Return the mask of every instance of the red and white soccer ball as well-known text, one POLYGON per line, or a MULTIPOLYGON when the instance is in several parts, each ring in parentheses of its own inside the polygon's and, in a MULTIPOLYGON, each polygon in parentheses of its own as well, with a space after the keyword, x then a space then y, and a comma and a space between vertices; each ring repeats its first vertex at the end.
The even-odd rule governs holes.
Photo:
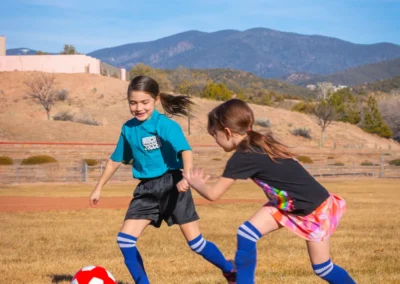
POLYGON ((86 266, 77 272, 73 278, 71 284, 116 284, 116 281, 113 275, 108 271, 104 268, 99 266, 86 266))

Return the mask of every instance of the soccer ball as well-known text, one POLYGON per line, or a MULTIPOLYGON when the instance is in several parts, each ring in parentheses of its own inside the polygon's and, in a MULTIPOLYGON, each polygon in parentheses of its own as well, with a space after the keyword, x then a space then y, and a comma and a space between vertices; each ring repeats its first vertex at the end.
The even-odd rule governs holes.
POLYGON ((113 275, 108 271, 104 268, 99 266, 86 266, 77 272, 73 278, 71 284, 116 284, 116 281, 113 275))

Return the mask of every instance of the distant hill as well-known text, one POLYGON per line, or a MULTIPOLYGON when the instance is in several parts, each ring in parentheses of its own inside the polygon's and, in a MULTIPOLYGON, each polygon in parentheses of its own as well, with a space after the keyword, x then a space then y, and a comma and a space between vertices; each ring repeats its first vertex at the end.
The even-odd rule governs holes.
POLYGON ((143 63, 155 68, 172 69, 182 66, 193 69, 230 68, 249 72, 265 78, 281 78, 294 73, 308 73, 322 75, 329 74, 364 64, 374 63, 391 59, 400 58, 400 46, 389 43, 365 44, 357 44, 330 37, 315 35, 304 35, 287 32, 282 32, 265 28, 256 28, 243 31, 225 30, 209 33, 197 31, 190 31, 177 34, 149 42, 132 43, 98 50, 87 54, 107 63, 129 69, 137 63, 143 63))
MULTIPOLYGON (((7 49, 6 51, 6 55, 12 56, 15 55, 35 55, 37 51, 38 50, 35 50, 27 48, 16 48, 14 49, 7 49)), ((49 54, 53 55, 59 53, 49 53, 49 54)))
POLYGON ((395 90, 399 90, 399 91, 394 93, 400 94, 400 80, 400 76, 397 76, 390 79, 382 80, 376 82, 370 83, 364 85, 356 86, 353 89, 357 92, 363 91, 370 92, 376 92, 391 93, 395 90))
MULTIPOLYGON (((19 71, 17 72, 0 72, 1 91, 0 96, 1 101, 0 108, 0 141, 10 141, 35 142, 39 141, 60 142, 99 142, 116 143, 120 134, 122 125, 128 120, 132 118, 126 98, 126 91, 129 83, 115 78, 90 74, 54 74, 56 81, 57 90, 68 90, 68 101, 56 101, 51 111, 52 116, 62 113, 72 113, 75 117, 100 122, 98 126, 90 125, 68 121, 48 120, 46 113, 40 105, 26 98, 26 87, 24 83, 40 73, 19 71)), ((378 153, 380 149, 392 149, 393 153, 400 151, 400 146, 386 139, 366 133, 356 126, 348 123, 339 122, 331 123, 326 132, 325 143, 326 149, 317 149, 320 136, 320 127, 315 120, 304 114, 266 106, 250 104, 256 119, 268 119, 271 124, 270 129, 276 138, 288 145, 296 148, 290 148, 296 152, 322 153, 331 154, 335 145, 340 149, 350 146, 358 145, 364 149, 372 149, 378 153), (305 128, 312 132, 312 140, 292 135, 291 132, 297 128, 305 128)), ((194 118, 190 120, 191 135, 187 133, 188 118, 184 117, 173 117, 181 126, 186 133, 190 144, 215 144, 215 140, 207 132, 207 115, 214 108, 222 102, 193 97, 196 106, 194 110, 194 118)), ((194 159, 204 161, 204 165, 214 165, 215 151, 211 155, 205 161, 202 153, 194 159)), ((357 162, 365 161, 366 156, 362 154, 357 162)), ((96 158, 88 151, 88 158, 96 158)), ((256 129, 266 131, 267 129, 256 126, 256 129)), ((340 161, 340 152, 334 155, 340 161)), ((219 150, 224 161, 226 156, 219 150)), ((26 155, 25 151, 20 153, 26 155)), ((80 159, 87 157, 76 157, 80 159)))
POLYGON ((35 55, 37 51, 27 48, 17 48, 13 49, 7 49, 6 51, 6 55, 11 55, 9 56, 16 55, 35 55))
MULTIPOLYGON (((190 73, 186 75, 189 81, 195 84, 198 79, 204 82, 211 81, 225 84, 230 89, 236 93, 242 90, 251 90, 262 89, 275 92, 275 93, 279 94, 302 97, 314 97, 316 93, 303 87, 292 85, 282 81, 271 79, 265 79, 248 72, 230 69, 184 69, 184 72, 190 73)), ((177 85, 178 83, 175 78, 177 78, 182 70, 178 68, 177 70, 165 70, 169 79, 173 85, 177 85)))
POLYGON ((336 73, 328 75, 321 76, 309 74, 293 74, 285 78, 286 81, 293 84, 301 85, 314 84, 318 82, 322 82, 326 81, 331 82, 336 85, 346 85, 350 86, 359 85, 380 80, 391 78, 395 76, 400 76, 400 58, 392 60, 389 60, 377 63, 363 65, 336 73))

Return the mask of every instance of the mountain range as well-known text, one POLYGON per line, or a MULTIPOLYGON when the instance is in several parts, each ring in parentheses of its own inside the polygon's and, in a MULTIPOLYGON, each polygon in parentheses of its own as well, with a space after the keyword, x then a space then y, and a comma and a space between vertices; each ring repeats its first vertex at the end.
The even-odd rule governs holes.
MULTIPOLYGON (((173 35, 152 41, 126 44, 119 46, 96 50, 87 54, 112 65, 129 69, 137 63, 143 63, 154 68, 175 69, 180 66, 192 69, 216 69, 227 68, 250 72, 261 77, 285 80, 291 83, 302 85, 322 80, 332 80, 336 83, 352 85, 360 84, 399 75, 400 46, 390 43, 358 44, 331 37, 316 35, 305 35, 262 28, 254 28, 245 31, 231 30, 224 30, 213 32, 189 31, 173 35), (361 65, 376 64, 366 67, 369 71, 365 73, 361 65), (344 69, 346 77, 341 73, 344 69), (388 72, 385 68, 392 68, 388 72), (391 62, 394 58, 399 60, 391 62), (370 71, 375 69, 380 71, 370 71), (387 63, 378 63, 383 61, 387 63)), ((35 54, 36 50, 25 48, 7 49, 7 55, 35 54)))
POLYGON ((400 46, 391 43, 357 44, 335 38, 316 35, 304 35, 287 32, 283 32, 265 28, 255 28, 243 31, 225 30, 214 32, 189 31, 148 42, 133 43, 97 50, 88 54, 105 62, 113 65, 123 67, 129 70, 134 64, 141 63, 157 68, 174 69, 180 66, 196 69, 221 68, 230 68, 250 72, 265 78, 281 78, 294 73, 307 73, 321 75, 330 74, 361 65, 393 59, 400 58, 400 46))

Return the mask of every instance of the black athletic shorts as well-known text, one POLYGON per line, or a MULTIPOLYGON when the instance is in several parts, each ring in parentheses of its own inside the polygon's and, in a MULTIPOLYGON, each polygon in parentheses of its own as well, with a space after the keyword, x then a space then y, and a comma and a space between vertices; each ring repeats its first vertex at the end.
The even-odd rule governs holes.
POLYGON ((183 178, 181 170, 172 170, 159 177, 148 179, 144 179, 139 183, 134 192, 132 201, 131 201, 124 220, 131 219, 146 219, 151 220, 151 224, 155 227, 160 227, 163 219, 169 226, 176 224, 182 225, 199 219, 195 209, 194 203, 190 189, 185 192, 178 192, 176 185, 183 178))

